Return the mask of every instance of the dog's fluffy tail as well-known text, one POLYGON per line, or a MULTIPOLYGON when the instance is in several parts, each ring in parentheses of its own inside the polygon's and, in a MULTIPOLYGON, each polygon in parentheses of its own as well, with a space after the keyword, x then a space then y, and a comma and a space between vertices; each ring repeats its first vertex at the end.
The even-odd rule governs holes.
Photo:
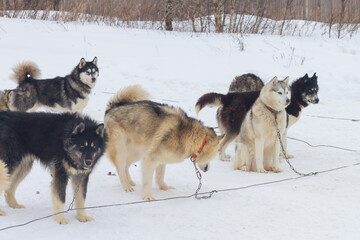
POLYGON ((196 113, 198 114, 202 108, 203 108, 206 106, 221 106, 222 104, 222 99, 225 95, 217 93, 209 93, 205 94, 199 98, 195 106, 196 113))
POLYGON ((110 100, 107 106, 106 111, 107 112, 113 108, 119 106, 129 103, 134 102, 146 100, 150 99, 150 94, 138 85, 132 85, 134 86, 130 86, 118 91, 114 97, 110 100))
POLYGON ((9 77, 17 83, 19 84, 23 82, 30 77, 36 79, 40 77, 40 71, 39 67, 33 62, 28 61, 17 64, 13 69, 13 74, 9 77))

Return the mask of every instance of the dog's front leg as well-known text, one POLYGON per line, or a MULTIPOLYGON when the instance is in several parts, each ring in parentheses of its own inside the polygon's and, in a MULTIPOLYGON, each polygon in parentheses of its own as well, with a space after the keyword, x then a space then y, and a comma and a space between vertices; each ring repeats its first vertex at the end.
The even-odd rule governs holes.
POLYGON ((262 138, 255 138, 255 155, 256 167, 256 171, 262 173, 267 173, 267 172, 264 168, 263 160, 264 156, 264 148, 265 140, 262 138))
POLYGON ((154 172, 156 167, 156 163, 154 161, 151 157, 146 157, 142 162, 142 189, 142 196, 143 200, 145 200, 149 201, 154 200, 154 199, 151 192, 152 186, 152 181, 154 172))
POLYGON ((81 222, 85 222, 94 220, 93 219, 93 218, 87 215, 85 209, 83 209, 85 206, 85 202, 89 177, 89 175, 76 175, 71 178, 72 182, 72 185, 74 194, 77 194, 75 198, 75 206, 77 210, 76 211, 76 218, 81 222), (79 190, 78 191, 78 192, 75 191, 79 190))
POLYGON ((60 224, 68 224, 68 221, 65 219, 64 214, 64 209, 66 190, 67 185, 68 181, 68 176, 65 171, 66 170, 60 169, 56 169, 52 171, 52 176, 53 178, 51 183, 52 189, 52 196, 54 211, 56 215, 55 216, 55 221, 59 223, 60 224))
POLYGON ((169 186, 164 182, 164 178, 165 172, 166 164, 160 164, 156 169, 156 182, 161 190, 175 189, 173 188, 175 187, 169 186))

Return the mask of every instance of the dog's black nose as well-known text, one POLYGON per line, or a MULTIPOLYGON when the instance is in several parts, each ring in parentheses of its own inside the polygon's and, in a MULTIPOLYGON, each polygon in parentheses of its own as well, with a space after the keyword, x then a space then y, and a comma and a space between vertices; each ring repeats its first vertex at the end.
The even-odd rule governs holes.
POLYGON ((92 160, 90 159, 86 159, 85 162, 85 164, 87 167, 91 166, 92 162, 92 160))
POLYGON ((286 102, 286 104, 289 104, 290 103, 290 99, 287 99, 286 102))
POLYGON ((95 82, 96 80, 96 78, 94 77, 92 77, 92 82, 95 82))
POLYGON ((319 104, 319 99, 317 97, 315 100, 316 105, 318 102, 319 104))

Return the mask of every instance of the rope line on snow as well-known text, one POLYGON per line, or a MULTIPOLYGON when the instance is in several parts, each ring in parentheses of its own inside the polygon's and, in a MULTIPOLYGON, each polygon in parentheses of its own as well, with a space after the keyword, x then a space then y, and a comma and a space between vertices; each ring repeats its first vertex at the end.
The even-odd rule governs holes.
MULTIPOLYGON (((23 227, 29 224, 46 219, 53 217, 60 214, 66 214, 71 211, 80 210, 97 209, 124 206, 142 204, 148 203, 149 204, 153 203, 174 200, 183 199, 188 199, 194 197, 197 199, 209 199, 215 193, 234 191, 247 189, 257 187, 280 183, 288 181, 295 180, 302 178, 307 177, 307 175, 302 175, 300 176, 287 178, 266 182, 253 184, 245 186, 215 190, 198 193, 199 187, 195 193, 189 195, 170 197, 169 198, 157 199, 150 201, 139 201, 124 203, 110 204, 94 206, 87 207, 81 208, 72 208, 76 197, 76 193, 74 196, 67 210, 46 216, 34 219, 30 221, 20 224, 10 226, 6 227, 0 229, 0 232, 11 229, 16 228, 23 227), (196 197, 200 195, 208 195, 203 197, 196 197)), ((319 171, 318 170, 317 175, 331 172, 360 165, 360 163, 354 163, 354 164, 342 166, 330 169, 319 171)))
POLYGON ((322 116, 314 115, 306 115, 304 116, 319 118, 327 119, 338 120, 351 121, 355 122, 359 122, 360 120, 360 119, 343 118, 335 117, 322 116))

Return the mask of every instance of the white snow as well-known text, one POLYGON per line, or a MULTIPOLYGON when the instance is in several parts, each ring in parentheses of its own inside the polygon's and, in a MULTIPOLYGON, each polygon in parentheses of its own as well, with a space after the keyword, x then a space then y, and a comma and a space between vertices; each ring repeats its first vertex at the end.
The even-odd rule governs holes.
MULTIPOLYGON (((235 76, 250 72, 258 75, 267 82, 276 74, 279 78, 289 76, 293 81, 307 73, 318 75, 320 104, 304 108, 301 120, 289 130, 288 136, 308 141, 312 144, 327 144, 353 149, 358 152, 350 152, 324 147, 312 148, 300 142, 288 140, 289 152, 296 157, 290 161, 299 172, 318 171, 360 163, 359 144, 360 122, 316 118, 309 115, 360 119, 360 81, 359 74, 360 52, 360 37, 332 39, 319 35, 311 37, 284 37, 269 35, 200 34, 116 28, 89 24, 85 25, 73 23, 64 24, 47 21, 0 18, 0 77, 1 89, 15 88, 16 84, 9 79, 13 66, 20 61, 29 60, 36 62, 42 71, 43 78, 67 75, 83 57, 91 61, 94 56, 98 57, 100 76, 84 112, 99 121, 103 120, 105 105, 116 91, 128 85, 141 84, 152 96, 152 100, 182 107, 190 116, 199 118, 208 126, 216 127, 215 108, 204 108, 197 117, 193 107, 200 96, 208 92, 226 93, 230 83, 235 76), (244 44, 244 51, 240 51, 240 43, 244 44)), ((65 215, 70 224, 64 226, 57 224, 51 217, 22 227, 0 231, 0 239, 216 239, 359 239, 360 213, 360 166, 353 166, 328 173, 272 184, 231 191, 215 193, 211 199, 197 200, 193 198, 93 209, 86 211, 96 220, 86 223, 77 222, 74 210, 65 215)), ((8 215, 0 218, 0 228, 24 223, 53 213, 50 186, 51 177, 48 170, 35 163, 31 172, 19 187, 16 196, 25 209, 10 209, 1 195, 0 206, 8 215)), ((122 189, 117 176, 109 176, 108 172, 116 173, 115 168, 104 155, 90 178, 86 207, 141 201, 141 177, 140 162, 129 169, 137 185, 134 193, 125 193, 122 189)), ((283 173, 250 173, 232 170, 231 163, 221 161, 217 158, 212 161, 210 171, 202 174, 203 186, 201 192, 249 186, 254 184, 298 177, 283 160, 281 164, 283 173)), ((198 182, 191 162, 187 159, 182 163, 167 166, 165 181, 176 189, 161 192, 154 183, 153 196, 158 199, 190 195, 195 192, 198 182)), ((66 207, 72 201, 72 191, 69 183, 67 194, 66 207)), ((234 157, 234 144, 230 144, 228 151, 234 157)))

